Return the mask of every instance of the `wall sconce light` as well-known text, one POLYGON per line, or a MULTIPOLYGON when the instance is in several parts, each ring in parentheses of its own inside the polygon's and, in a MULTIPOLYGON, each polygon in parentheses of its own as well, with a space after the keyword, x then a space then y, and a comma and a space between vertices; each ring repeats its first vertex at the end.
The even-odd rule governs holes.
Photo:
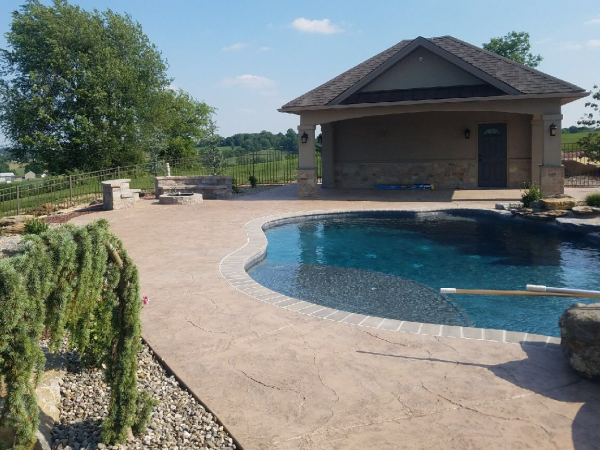
POLYGON ((464 135, 465 139, 469 139, 470 137, 470 128, 469 130, 468 128, 464 130, 464 135))
POLYGON ((304 144, 306 144, 308 140, 308 134, 306 132, 303 132, 302 136, 301 134, 301 142, 304 144))
POLYGON ((550 136, 556 136, 557 128, 557 126, 553 123, 549 126, 550 136))

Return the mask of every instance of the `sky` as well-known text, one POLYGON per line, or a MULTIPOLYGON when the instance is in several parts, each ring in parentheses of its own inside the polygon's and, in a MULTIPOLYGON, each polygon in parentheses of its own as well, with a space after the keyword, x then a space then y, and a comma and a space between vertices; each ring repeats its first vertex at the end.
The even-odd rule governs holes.
MULTIPOLYGON (((600 0, 526 0, 494 2, 465 0, 373 1, 356 0, 298 1, 278 0, 70 0, 85 9, 112 10, 119 13, 128 13, 137 21, 168 62, 173 86, 184 90, 217 109, 216 118, 221 136, 265 130, 275 133, 298 127, 298 116, 277 112, 277 108, 348 69, 404 39, 450 35, 479 46, 493 37, 502 36, 513 30, 530 32, 533 53, 542 55, 544 59, 538 69, 589 90, 600 81, 600 0)), ((24 0, 0 0, 0 48, 7 47, 3 35, 9 29, 12 11, 19 8, 24 0)), ((585 111, 583 99, 563 107, 563 126, 574 125, 585 111)))

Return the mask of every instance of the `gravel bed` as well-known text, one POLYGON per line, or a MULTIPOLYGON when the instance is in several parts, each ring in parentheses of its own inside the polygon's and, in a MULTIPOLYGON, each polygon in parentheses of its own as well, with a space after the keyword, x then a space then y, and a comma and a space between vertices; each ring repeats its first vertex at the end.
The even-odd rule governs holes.
POLYGON ((154 357, 150 349, 145 344, 139 357, 138 378, 139 388, 150 393, 158 402, 152 413, 150 423, 144 435, 130 439, 123 445, 108 446, 100 442, 100 425, 108 410, 109 389, 104 382, 101 370, 79 370, 77 355, 69 354, 69 370, 61 384, 61 396, 62 400, 60 422, 54 425, 52 449, 58 450, 107 449, 159 449, 164 450, 211 449, 232 450, 237 448, 232 439, 216 421, 214 416, 201 405, 186 391, 182 389, 173 376, 169 377, 154 357))

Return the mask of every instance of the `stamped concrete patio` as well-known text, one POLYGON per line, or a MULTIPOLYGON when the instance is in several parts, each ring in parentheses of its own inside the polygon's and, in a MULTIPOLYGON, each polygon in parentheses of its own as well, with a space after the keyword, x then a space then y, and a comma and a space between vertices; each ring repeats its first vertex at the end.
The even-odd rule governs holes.
MULTIPOLYGON (((297 200, 294 184, 238 199, 209 201, 192 206, 165 206, 153 201, 140 201, 134 209, 98 213, 73 219, 79 224, 101 217, 109 219, 113 230, 124 242, 140 269, 143 295, 149 295, 151 304, 143 310, 144 337, 186 384, 215 412, 245 449, 525 449, 599 449, 600 386, 574 376, 556 346, 544 347, 402 333, 361 327, 314 318, 258 301, 232 288, 219 274, 219 262, 226 256, 246 244, 245 223, 259 217, 288 212, 331 209, 416 209, 440 207, 492 207, 496 202, 518 200, 518 190, 376 192, 372 191, 322 191, 316 200, 297 200)), ((580 198, 585 192, 571 191, 580 198)))

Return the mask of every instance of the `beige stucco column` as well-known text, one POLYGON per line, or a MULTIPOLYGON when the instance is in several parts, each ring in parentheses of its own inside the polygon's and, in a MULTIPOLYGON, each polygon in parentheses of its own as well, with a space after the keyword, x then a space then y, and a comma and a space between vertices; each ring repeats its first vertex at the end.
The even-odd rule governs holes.
POLYGON ((316 125, 300 125, 298 128, 299 156, 299 163, 297 173, 298 197, 305 198, 316 197, 317 193, 317 176, 315 164, 315 133, 316 125), (306 134, 307 138, 306 144, 302 142, 302 137, 306 134))
POLYGON ((322 188, 331 188, 335 187, 334 168, 334 124, 330 123, 321 125, 322 137, 322 188))
POLYGON ((532 182, 538 182, 543 196, 547 196, 564 193, 564 166, 562 165, 561 132, 561 128, 562 114, 556 114, 552 115, 537 115, 533 117, 532 124, 532 182), (551 137, 550 128, 553 123, 556 127, 556 135, 551 137))

